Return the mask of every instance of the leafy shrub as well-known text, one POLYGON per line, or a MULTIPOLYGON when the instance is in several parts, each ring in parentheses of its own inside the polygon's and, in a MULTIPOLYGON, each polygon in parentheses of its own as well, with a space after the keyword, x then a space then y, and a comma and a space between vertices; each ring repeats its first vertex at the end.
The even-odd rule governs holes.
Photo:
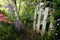
POLYGON ((15 39, 15 35, 16 35, 18 34, 14 33, 13 29, 13 25, 12 21, 9 20, 7 16, 4 16, 0 11, 0 40, 11 40, 9 39, 14 40, 15 39))

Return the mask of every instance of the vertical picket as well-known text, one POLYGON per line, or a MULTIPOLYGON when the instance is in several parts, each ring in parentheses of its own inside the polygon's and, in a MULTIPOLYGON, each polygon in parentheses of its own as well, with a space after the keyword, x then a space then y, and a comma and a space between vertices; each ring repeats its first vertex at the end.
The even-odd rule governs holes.
POLYGON ((43 23, 42 28, 41 35, 43 36, 45 32, 46 26, 47 21, 46 21, 48 16, 48 12, 49 8, 47 7, 46 6, 44 13, 43 23))

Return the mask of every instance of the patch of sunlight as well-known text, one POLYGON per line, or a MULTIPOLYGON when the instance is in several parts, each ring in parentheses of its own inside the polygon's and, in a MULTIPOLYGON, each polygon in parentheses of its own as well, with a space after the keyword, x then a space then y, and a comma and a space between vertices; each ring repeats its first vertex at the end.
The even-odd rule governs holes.
POLYGON ((25 2, 21 2, 21 6, 25 5, 25 2))
POLYGON ((2 0, 0 0, 1 3, 2 0))
POLYGON ((9 8, 6 8, 5 11, 7 13, 9 13, 9 10, 8 12, 9 8))
POLYGON ((4 10, 5 8, 0 7, 0 10, 4 10))
POLYGON ((21 2, 20 13, 19 11, 20 15, 21 17, 25 11, 25 9, 27 5, 26 6, 25 2, 21 2))
POLYGON ((5 4, 5 2, 6 1, 2 0, 0 2, 1 5, 5 4))

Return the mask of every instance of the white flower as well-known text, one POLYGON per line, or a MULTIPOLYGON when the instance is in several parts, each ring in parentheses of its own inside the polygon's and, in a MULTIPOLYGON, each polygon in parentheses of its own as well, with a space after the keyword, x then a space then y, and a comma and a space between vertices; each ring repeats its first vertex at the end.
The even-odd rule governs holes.
POLYGON ((56 25, 59 26, 59 24, 56 25))
POLYGON ((59 35, 57 33, 54 35, 59 35))
POLYGON ((58 22, 60 19, 57 19, 58 22))

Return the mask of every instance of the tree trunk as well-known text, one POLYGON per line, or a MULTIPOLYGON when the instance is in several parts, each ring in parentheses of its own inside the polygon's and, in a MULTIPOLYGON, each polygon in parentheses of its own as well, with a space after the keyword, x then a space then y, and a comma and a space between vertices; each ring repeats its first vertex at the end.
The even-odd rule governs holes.
POLYGON ((19 13, 17 9, 17 4, 15 2, 15 15, 14 13, 15 17, 14 15, 15 20, 14 24, 18 31, 20 30, 20 24, 19 17, 19 13))

